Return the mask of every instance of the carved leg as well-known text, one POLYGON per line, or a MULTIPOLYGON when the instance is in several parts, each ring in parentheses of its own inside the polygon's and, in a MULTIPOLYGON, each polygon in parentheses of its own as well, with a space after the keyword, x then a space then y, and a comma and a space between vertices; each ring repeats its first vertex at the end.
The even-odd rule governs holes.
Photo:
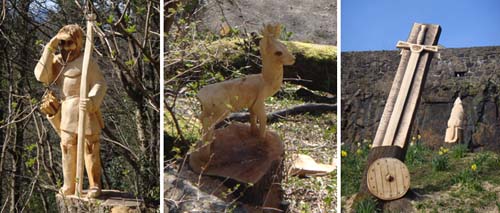
POLYGON ((258 135, 259 133, 259 131, 257 127, 257 116, 254 109, 250 108, 249 110, 250 114, 251 133, 255 135, 258 135))
POLYGON ((266 128, 267 122, 267 117, 265 111, 264 103, 262 102, 257 102, 255 108, 256 106, 256 115, 259 122, 259 136, 261 139, 265 139, 266 128))
POLYGON ((85 165, 89 182, 89 188, 88 197, 94 198, 98 197, 101 193, 101 186, 102 188, 101 179, 101 169, 100 150, 100 146, 99 135, 91 135, 85 137, 85 165))
POLYGON ((204 161, 208 161, 211 153, 211 143, 214 139, 214 130, 213 117, 212 115, 208 115, 204 111, 200 117, 200 120, 202 124, 202 141, 198 144, 196 148, 198 149, 199 155, 200 160, 204 161))
POLYGON ((64 182, 62 187, 59 192, 64 195, 72 195, 75 193, 76 175, 76 171, 77 149, 77 139, 76 134, 71 133, 63 131, 61 131, 61 142, 62 164, 63 174, 64 178, 64 182))

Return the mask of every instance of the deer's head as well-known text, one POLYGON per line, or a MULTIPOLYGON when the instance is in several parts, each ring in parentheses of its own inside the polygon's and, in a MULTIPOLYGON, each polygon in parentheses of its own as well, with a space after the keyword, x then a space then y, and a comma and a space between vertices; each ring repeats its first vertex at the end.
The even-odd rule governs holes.
POLYGON ((292 65, 295 61, 295 57, 289 52, 287 48, 283 43, 278 40, 281 32, 281 25, 279 24, 273 25, 268 23, 261 32, 263 36, 259 43, 260 47, 260 52, 263 60, 267 60, 271 62, 286 65, 292 65))

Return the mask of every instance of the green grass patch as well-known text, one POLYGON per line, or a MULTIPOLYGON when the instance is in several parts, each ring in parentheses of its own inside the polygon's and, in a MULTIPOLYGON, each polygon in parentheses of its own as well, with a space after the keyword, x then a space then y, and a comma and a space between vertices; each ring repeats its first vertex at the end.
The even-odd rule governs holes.
POLYGON ((366 166, 367 157, 371 146, 371 141, 366 140, 362 142, 359 142, 350 146, 343 146, 341 154, 341 177, 342 183, 341 192, 342 196, 349 196, 353 194, 358 192, 363 173, 366 166))

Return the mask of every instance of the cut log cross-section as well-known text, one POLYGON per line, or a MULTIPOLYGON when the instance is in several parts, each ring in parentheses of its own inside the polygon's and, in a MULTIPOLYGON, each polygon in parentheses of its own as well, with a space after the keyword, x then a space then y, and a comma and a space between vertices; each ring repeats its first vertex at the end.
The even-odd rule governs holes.
POLYGON ((380 199, 385 200, 393 200, 402 197, 409 190, 409 176, 404 162, 411 126, 414 119, 422 90, 424 86, 426 74, 432 59, 433 53, 438 51, 437 44, 441 30, 439 25, 423 24, 415 23, 412 28, 411 32, 407 41, 399 41, 396 46, 401 49, 401 60, 398 68, 374 139, 361 185, 360 192, 369 192, 380 199), (385 177, 375 177, 383 172, 385 168, 381 165, 392 167, 399 167, 398 172, 383 174, 385 177), (398 187, 394 193, 388 191, 383 187, 398 187), (374 178, 371 183, 367 176, 371 174, 374 178), (376 160, 380 166, 372 165, 376 160), (396 181, 400 180, 404 182, 396 181))

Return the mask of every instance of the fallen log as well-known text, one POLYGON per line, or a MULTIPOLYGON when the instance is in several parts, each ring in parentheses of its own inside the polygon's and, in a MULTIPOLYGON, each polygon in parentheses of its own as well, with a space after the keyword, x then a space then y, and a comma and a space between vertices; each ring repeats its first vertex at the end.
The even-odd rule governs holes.
MULTIPOLYGON (((267 123, 273 123, 285 118, 288 116, 290 116, 308 113, 317 115, 322 113, 329 112, 336 112, 337 104, 313 103, 308 103, 306 104, 298 105, 290 108, 276 111, 271 113, 267 115, 267 123)), ((250 114, 247 112, 240 112, 238 113, 231 113, 229 117, 225 121, 234 121, 245 122, 249 121, 250 114)), ((223 125, 224 121, 215 126, 218 128, 223 125)))

